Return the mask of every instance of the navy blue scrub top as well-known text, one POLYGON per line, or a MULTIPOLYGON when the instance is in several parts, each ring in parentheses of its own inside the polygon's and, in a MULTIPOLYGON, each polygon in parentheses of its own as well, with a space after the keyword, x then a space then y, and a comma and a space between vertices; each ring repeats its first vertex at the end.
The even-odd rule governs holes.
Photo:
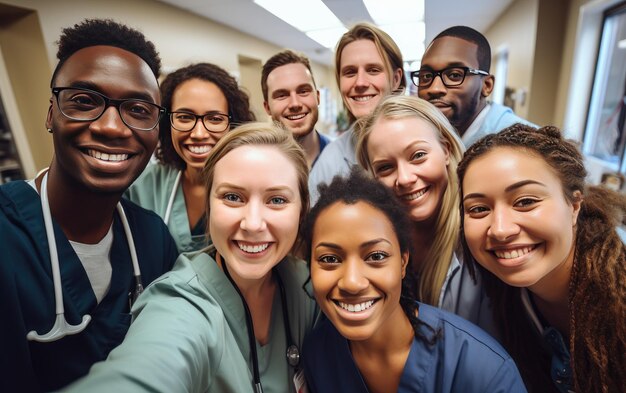
MULTIPOLYGON (((439 309, 419 303, 419 318, 442 334, 431 347, 422 341, 414 338, 401 378, 398 391, 403 393, 414 392, 461 392, 468 393, 527 392, 513 360, 495 340, 475 325, 457 316, 439 309)), ((367 393, 368 389, 352 357, 348 341, 339 333, 328 319, 324 319, 305 340, 302 356, 307 383, 311 393, 367 393)), ((423 327, 423 333, 428 337, 434 334, 423 327)))
MULTIPOLYGON (((110 254, 112 273, 109 291, 98 305, 88 278, 81 263, 60 227, 53 221, 59 257, 66 320, 77 325, 85 314, 90 314, 92 319, 83 332, 48 343, 29 341, 25 338, 29 331, 34 330, 41 334, 49 332, 55 321, 55 302, 49 251, 39 196, 27 182, 17 181, 0 186, 0 314, 2 318, 0 326, 0 392, 35 392, 59 389, 87 373, 92 364, 105 358, 112 349, 121 343, 130 324, 129 295, 135 284, 129 248, 119 216, 115 214, 113 229, 113 242, 110 254)), ((126 200, 122 200, 136 246, 143 284, 147 285, 162 274, 170 270, 178 254, 176 246, 167 228, 158 216, 126 200)))

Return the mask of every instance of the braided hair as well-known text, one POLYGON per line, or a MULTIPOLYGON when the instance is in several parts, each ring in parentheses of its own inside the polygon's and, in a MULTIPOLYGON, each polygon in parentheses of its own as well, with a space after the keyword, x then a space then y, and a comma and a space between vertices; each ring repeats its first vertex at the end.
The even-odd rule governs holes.
MULTIPOLYGON (((582 155, 573 141, 565 140, 556 127, 535 128, 516 123, 498 133, 484 137, 469 148, 457 170, 463 196, 463 180, 468 168, 475 159, 498 147, 507 147, 529 152, 543 159, 560 179, 564 195, 570 203, 574 203, 578 190, 583 196, 583 202, 577 219, 573 267, 571 272, 568 297, 569 327, 569 347, 573 372, 574 390, 580 392, 622 392, 626 378, 626 261, 626 249, 615 229, 623 222, 626 212, 626 196, 601 187, 586 187, 585 182, 586 172, 582 155)), ((541 347, 541 341, 523 308, 519 288, 509 286, 478 264, 469 251, 461 225, 461 236, 465 260, 471 269, 477 267, 483 276, 486 290, 494 306, 495 320, 503 339, 503 344, 515 360, 530 392, 557 391, 550 377, 550 355, 541 347)), ((461 221, 463 224, 463 208, 461 204, 461 221)))

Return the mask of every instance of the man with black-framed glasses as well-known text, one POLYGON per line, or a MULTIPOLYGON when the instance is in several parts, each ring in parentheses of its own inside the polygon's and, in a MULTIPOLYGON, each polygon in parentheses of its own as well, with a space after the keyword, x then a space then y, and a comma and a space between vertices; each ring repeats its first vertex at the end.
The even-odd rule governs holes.
POLYGON ((16 181, 0 186, 0 314, 3 320, 0 326, 0 392, 33 392, 58 390, 87 373, 92 364, 105 359, 110 351, 122 342, 130 323, 130 305, 150 282, 170 270, 178 254, 176 246, 166 226, 157 215, 123 199, 122 194, 144 169, 157 145, 159 120, 164 114, 157 80, 160 69, 160 60, 155 48, 140 32, 110 20, 91 19, 64 29, 59 41, 58 62, 51 80, 51 94, 45 125, 53 140, 54 154, 50 165, 30 181, 16 181))
POLYGON ((514 114, 510 108, 494 103, 487 100, 493 89, 495 77, 489 73, 491 58, 491 50, 487 39, 477 31, 467 26, 454 26, 443 31, 433 39, 423 55, 420 69, 411 73, 411 79, 418 88, 418 94, 420 98, 427 100, 439 108, 457 130, 467 147, 483 136, 492 133, 519 122, 531 124, 514 114))

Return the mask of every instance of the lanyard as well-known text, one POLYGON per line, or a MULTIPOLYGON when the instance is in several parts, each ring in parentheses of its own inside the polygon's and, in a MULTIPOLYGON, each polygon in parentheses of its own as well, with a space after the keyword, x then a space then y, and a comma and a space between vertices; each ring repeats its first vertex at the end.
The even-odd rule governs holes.
MULTIPOLYGON (((55 298, 55 309, 56 317, 54 325, 49 332, 41 335, 34 330, 30 331, 27 335, 27 340, 43 342, 50 342, 58 340, 68 335, 76 334, 82 332, 87 326, 91 319, 90 315, 84 315, 81 322, 76 325, 72 325, 65 319, 58 253, 48 198, 47 187, 47 181, 48 173, 46 172, 42 180, 40 196, 45 228, 49 249, 55 298)), ((116 207, 120 216, 129 247, 134 273, 136 286, 134 291, 130 294, 132 303, 140 295, 143 289, 137 255, 131 231, 123 208, 119 202, 116 207)))
MULTIPOLYGON (((256 346, 256 340, 254 332, 253 322, 249 308, 245 299, 228 271, 227 265, 224 260, 222 264, 225 274, 242 300, 245 313, 247 331, 253 366, 254 389, 255 393, 262 393, 263 389, 261 384, 256 346)), ((294 343, 290 328, 286 297, 283 281, 275 268, 272 269, 280 290, 281 303, 283 314, 283 321, 287 342, 287 346, 286 357, 289 365, 295 368, 298 366, 300 356, 298 347, 294 343)))

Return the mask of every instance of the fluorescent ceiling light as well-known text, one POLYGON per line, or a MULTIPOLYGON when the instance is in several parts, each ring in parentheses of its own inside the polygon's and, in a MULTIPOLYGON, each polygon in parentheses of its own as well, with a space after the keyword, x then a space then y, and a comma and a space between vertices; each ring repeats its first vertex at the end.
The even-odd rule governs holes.
POLYGON ((297 2, 281 0, 254 0, 255 3, 282 20, 303 32, 308 36, 327 48, 333 48, 342 34, 347 30, 342 23, 321 0, 298 0, 297 2))
POLYGON ((370 15, 377 25, 382 26, 382 25, 420 21, 424 21, 424 0, 363 0, 364 3, 370 15))
POLYGON ((421 59, 425 49, 424 0, 362 0, 370 15, 377 25, 391 36, 399 47, 403 55, 404 60, 409 62, 421 59))
POLYGON ((315 30, 307 32, 306 33, 307 36, 319 43, 323 46, 330 49, 334 49, 336 45, 340 38, 347 30, 343 25, 342 27, 334 28, 319 30, 315 30))
POLYGON ((409 24, 400 24, 380 26, 381 28, 391 36, 399 47, 403 55, 404 61, 412 61, 421 59, 425 50, 425 23, 422 21, 409 24))
POLYGON ((626 49, 626 39, 621 39, 623 40, 618 41, 617 46, 618 48, 622 49, 626 49))

